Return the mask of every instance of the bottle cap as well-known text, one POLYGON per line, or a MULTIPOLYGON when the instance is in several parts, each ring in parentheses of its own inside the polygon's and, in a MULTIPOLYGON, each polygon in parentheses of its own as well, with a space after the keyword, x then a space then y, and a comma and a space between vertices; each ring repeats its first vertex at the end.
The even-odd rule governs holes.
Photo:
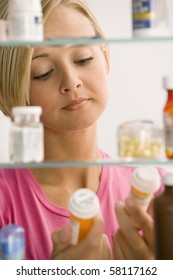
POLYGON ((38 106, 16 106, 18 107, 13 107, 12 112, 13 115, 22 115, 39 114, 39 116, 42 112, 42 107, 38 106))
POLYGON ((166 186, 173 187, 173 174, 165 174, 162 179, 163 184, 166 186))
POLYGON ((173 76, 166 76, 164 77, 163 78, 163 88, 171 90, 172 88, 173 90, 173 76))
POLYGON ((140 191, 144 193, 152 193, 158 190, 160 186, 161 183, 160 176, 156 168, 147 166, 145 167, 140 167, 135 169, 132 174, 131 179, 131 185, 140 191))
POLYGON ((32 11, 38 12, 42 12, 41 1, 39 0, 29 0, 31 7, 32 11))
POLYGON ((93 217, 99 212, 100 206, 99 200, 97 196, 92 190, 84 188, 80 188, 82 189, 79 189, 73 193, 69 200, 68 207, 70 213, 77 217, 84 219, 88 219, 93 217))
POLYGON ((30 1, 26 0, 10 0, 9 3, 9 12, 10 14, 14 12, 15 11, 31 11, 31 8, 30 1))

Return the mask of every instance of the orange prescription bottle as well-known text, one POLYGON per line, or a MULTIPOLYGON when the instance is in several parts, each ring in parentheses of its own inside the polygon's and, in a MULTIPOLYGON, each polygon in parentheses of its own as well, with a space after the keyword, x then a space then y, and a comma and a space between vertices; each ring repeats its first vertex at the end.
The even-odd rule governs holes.
POLYGON ((172 159, 173 159, 173 77, 169 76, 165 76, 167 77, 163 77, 163 86, 167 91, 167 100, 163 110, 163 119, 164 129, 165 147, 165 154, 167 158, 172 159))
POLYGON ((143 166, 145 167, 139 167, 135 169, 132 173, 131 178, 131 189, 130 196, 132 196, 141 207, 146 211, 153 196, 153 193, 157 191, 159 188, 161 183, 161 179, 159 174, 156 168, 148 166, 143 166))
POLYGON ((100 205, 99 200, 97 196, 92 190, 84 188, 81 188, 74 192, 70 198, 68 204, 68 208, 70 212, 70 220, 72 231, 71 245, 75 245, 83 239, 84 239, 91 227, 95 216, 97 215, 100 209, 100 205))

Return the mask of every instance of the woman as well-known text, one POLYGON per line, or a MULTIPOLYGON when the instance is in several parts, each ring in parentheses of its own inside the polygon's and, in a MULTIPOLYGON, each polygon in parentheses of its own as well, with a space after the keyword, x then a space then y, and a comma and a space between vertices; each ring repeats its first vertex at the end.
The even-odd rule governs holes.
MULTIPOLYGON (((2 194, 0 198, 0 227, 13 222, 25 227, 27 242, 26 259, 49 259, 51 254, 51 259, 105 259, 110 258, 110 251, 108 241, 112 244, 112 239, 114 235, 114 253, 119 258, 125 258, 124 248, 128 247, 128 258, 133 257, 133 245, 136 246, 136 242, 129 240, 128 226, 124 235, 124 226, 127 222, 133 236, 138 236, 138 242, 143 244, 142 251, 137 252, 135 258, 153 258, 152 244, 145 240, 145 230, 144 237, 139 235, 126 210, 119 204, 117 211, 118 221, 115 214, 115 204, 119 201, 123 201, 128 195, 130 188, 130 175, 133 169, 126 167, 110 166, 101 168, 95 166, 86 168, 72 168, 20 170, 0 170, 0 190, 2 194), (79 188, 89 188, 96 192, 100 201, 103 220, 97 217, 91 231, 85 240, 75 247, 70 246, 69 213, 67 209, 67 202, 72 193, 79 188), (119 226, 120 222, 121 228, 115 236, 119 226)), ((44 111, 41 119, 44 125, 45 137, 45 160, 71 161, 96 160, 109 157, 100 150, 97 143, 97 121, 104 110, 108 99, 109 89, 108 83, 109 63, 109 54, 107 45, 86 45, 82 46, 68 46, 25 48, 1 48, 0 53, 2 79, 0 87, 0 107, 5 114, 11 116, 11 110, 13 106, 30 105, 40 105, 44 111)), ((97 21, 85 3, 79 0, 42 0, 44 19, 44 38, 83 37, 103 36, 97 21)), ((137 205, 128 210, 136 221, 143 219, 146 223, 141 225, 143 230, 146 226, 150 230, 150 216, 139 211, 133 213, 133 209, 137 210, 137 205)), ((4 7, 1 12, 1 17, 6 18, 8 1, 3 1, 4 7)))

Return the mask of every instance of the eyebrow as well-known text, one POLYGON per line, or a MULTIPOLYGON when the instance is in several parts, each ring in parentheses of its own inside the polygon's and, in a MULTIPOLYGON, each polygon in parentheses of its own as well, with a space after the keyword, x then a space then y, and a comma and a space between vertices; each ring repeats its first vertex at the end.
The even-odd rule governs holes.
MULTIPOLYGON (((37 55, 32 58, 32 60, 34 60, 38 58, 44 58, 49 56, 48 53, 43 53, 38 55, 37 55)), ((89 39, 87 38, 92 39, 97 39, 102 38, 100 36, 96 35, 95 36, 89 37, 84 37, 84 39, 89 39)), ((83 44, 85 45, 81 44, 83 45, 78 44, 80 45, 76 45, 76 47, 85 47, 89 45, 87 44, 83 44)), ((69 44, 71 45, 66 45, 66 47, 74 47, 74 45, 73 45, 69 44)), ((52 39, 49 38, 45 38, 50 40, 52 39)))
POLYGON ((48 57, 48 53, 43 53, 38 55, 37 55, 32 58, 32 60, 34 60, 38 58, 41 58, 48 57))

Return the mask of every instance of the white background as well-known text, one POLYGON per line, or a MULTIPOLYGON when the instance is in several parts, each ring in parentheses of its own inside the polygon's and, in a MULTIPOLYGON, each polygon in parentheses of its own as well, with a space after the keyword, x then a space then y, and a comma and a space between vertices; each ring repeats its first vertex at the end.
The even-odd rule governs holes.
MULTIPOLYGON (((109 76, 110 82, 110 96, 108 105, 106 110, 101 117, 98 123, 98 137, 100 148, 113 157, 117 157, 117 127, 125 121, 139 119, 149 119, 154 121, 162 126, 162 112, 166 99, 166 93, 162 86, 162 76, 173 74, 173 42, 168 42, 165 41, 161 42, 129 43, 110 44, 111 60, 111 68, 109 76)), ((132 37, 132 17, 131 0, 87 0, 100 22, 105 33, 108 38, 128 38, 132 37)), ((170 14, 173 14, 173 0, 170 0, 170 14)), ((173 29, 171 22, 171 29, 173 29)))

